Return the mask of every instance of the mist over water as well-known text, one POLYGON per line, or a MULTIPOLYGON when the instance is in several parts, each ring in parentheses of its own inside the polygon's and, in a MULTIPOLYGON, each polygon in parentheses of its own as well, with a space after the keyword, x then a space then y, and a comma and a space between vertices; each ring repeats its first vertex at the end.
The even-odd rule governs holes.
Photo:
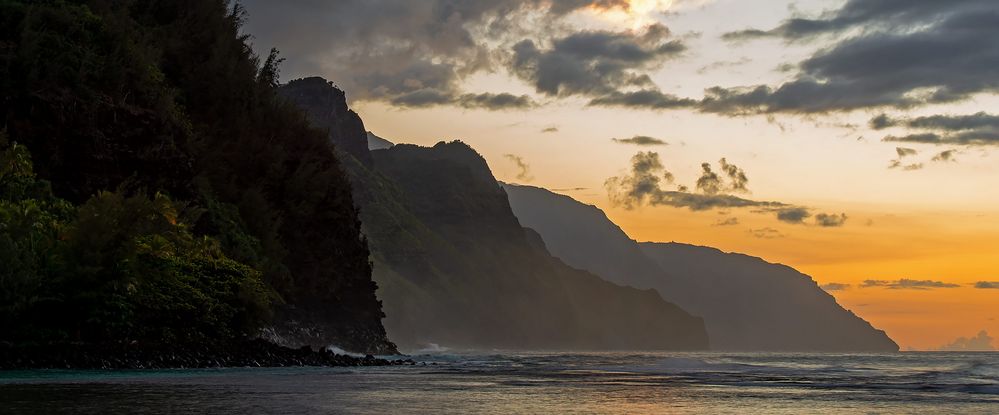
POLYGON ((410 367, 183 370, 132 372, 33 371, 0 373, 0 398, 6 414, 61 413, 411 413, 774 413, 993 413, 999 405, 999 353, 808 354, 634 353, 491 353, 487 354, 439 354, 415 356, 427 366, 410 367))

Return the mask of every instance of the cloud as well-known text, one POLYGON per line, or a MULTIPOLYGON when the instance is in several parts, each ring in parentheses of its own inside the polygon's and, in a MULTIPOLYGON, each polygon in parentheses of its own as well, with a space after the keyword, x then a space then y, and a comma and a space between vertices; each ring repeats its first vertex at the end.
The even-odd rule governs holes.
POLYGON ((787 237, 779 231, 773 228, 767 227, 766 228, 756 229, 752 229, 748 231, 750 234, 752 236, 759 239, 777 239, 787 237))
POLYGON ((543 129, 540 131, 543 133, 555 133, 559 131, 558 127, 547 127, 543 129))
POLYGON ((633 157, 630 174, 610 178, 604 183, 613 204, 631 209, 645 205, 656 206, 669 206, 699 211, 723 208, 755 207, 760 208, 782 208, 788 205, 778 202, 756 201, 721 193, 721 189, 725 186, 720 177, 705 178, 711 166, 703 167, 705 174, 698 180, 700 193, 690 192, 686 186, 675 186, 673 176, 662 163, 659 154, 655 152, 639 152, 633 157), (674 186, 676 190, 672 190, 664 186, 674 186))
POLYGON ((544 34, 572 12, 584 9, 625 9, 630 4, 622 0, 502 0, 480 1, 428 0, 339 0, 335 1, 291 0, 278 2, 266 0, 242 0, 242 4, 248 13, 245 31, 253 34, 252 41, 257 52, 277 47, 287 59, 283 72, 297 77, 319 75, 334 80, 347 92, 352 100, 379 101, 405 107, 448 105, 473 109, 502 110, 530 108, 525 98, 502 92, 472 93, 463 90, 464 79, 472 74, 495 70, 503 65, 505 50, 527 35, 544 34))
POLYGON ((633 137, 624 139, 612 138, 612 141, 623 144, 631 144, 641 146, 657 146, 668 145, 668 143, 663 140, 654 137, 644 136, 638 135, 633 137))
POLYGON ((943 151, 935 155, 932 159, 932 161, 937 162, 956 162, 955 154, 957 153, 957 150, 949 150, 943 151))
POLYGON ((805 219, 809 218, 811 215, 807 208, 797 207, 788 207, 788 208, 777 209, 777 219, 783 222, 795 224, 799 224, 803 223, 805 219))
MULTIPOLYGON (((752 208, 754 213, 771 213, 776 215, 778 220, 789 223, 801 224, 811 216, 808 208, 772 201, 757 201, 728 194, 733 191, 748 192, 748 178, 744 171, 723 158, 719 162, 723 175, 718 174, 709 163, 702 163, 701 168, 702 172, 694 187, 696 191, 692 193, 687 186, 676 185, 674 175, 665 168, 657 152, 639 152, 631 159, 631 171, 627 174, 607 179, 604 184, 612 204, 629 209, 645 206, 666 206, 689 209, 695 211, 735 208, 752 208)), ((821 214, 817 216, 816 224, 823 227, 842 226, 846 219, 846 215, 821 214)))
POLYGON ((924 290, 942 288, 957 288, 961 285, 938 281, 928 280, 914 280, 905 278, 897 280, 867 280, 860 286, 863 288, 879 287, 893 289, 903 289, 924 290))
POLYGON ((515 176, 517 180, 524 182, 529 182, 534 180, 534 178, 531 174, 529 164, 524 161, 522 157, 516 155, 510 154, 505 154, 504 157, 514 163, 517 167, 519 169, 517 175, 515 176))
POLYGON ((702 107, 705 111, 733 115, 783 112, 787 113, 810 114, 883 107, 904 108, 965 100, 976 94, 999 92, 999 42, 994 41, 999 35, 999 13, 993 0, 940 1, 936 0, 848 0, 841 8, 824 13, 818 18, 793 18, 770 30, 752 29, 725 34, 724 39, 743 41, 763 37, 776 37, 792 42, 805 42, 820 38, 831 39, 832 43, 796 65, 797 72, 792 79, 778 86, 761 85, 731 88, 716 87, 708 90, 702 107))
POLYGON ((986 351, 996 351, 997 349, 992 343, 994 339, 984 330, 981 330, 977 336, 969 338, 961 337, 950 343, 939 348, 940 351, 965 352, 986 351))
POLYGON ((731 191, 740 192, 748 192, 748 179, 744 171, 740 168, 732 164, 728 163, 726 159, 722 158, 719 162, 722 170, 728 177, 731 183, 730 188, 731 191))
POLYGON ((525 109, 537 106, 533 99, 526 95, 517 96, 506 93, 495 94, 491 93, 472 94, 470 93, 457 95, 432 89, 424 89, 403 94, 394 97, 389 101, 394 105, 402 107, 420 108, 447 105, 470 109, 504 110, 525 109))
POLYGON ((829 283, 821 285, 820 284, 820 288, 828 292, 837 291, 842 291, 850 289, 853 286, 850 284, 838 283, 832 282, 834 283, 829 283))
POLYGON ((700 103, 695 100, 687 98, 681 98, 670 94, 664 93, 657 89, 643 89, 641 90, 625 92, 615 91, 593 99, 589 102, 589 106, 620 107, 638 109, 662 110, 697 107, 700 103))
POLYGON ((923 163, 914 163, 906 164, 902 161, 907 157, 918 155, 918 151, 914 149, 902 147, 896 147, 896 152, 899 159, 891 160, 888 169, 901 169, 905 171, 911 171, 923 169, 923 163))
POLYGON ((920 170, 924 167, 924 163, 917 163, 905 164, 900 160, 892 160, 889 165, 888 169, 901 169, 905 171, 913 171, 920 170))
POLYGON ((918 155, 918 151, 914 149, 901 147, 896 147, 896 151, 900 159, 905 157, 918 155))
POLYGON ((719 61, 703 66, 697 70, 697 74, 703 75, 709 72, 721 69, 741 66, 749 63, 753 60, 748 57, 742 57, 738 60, 726 61, 719 61))
POLYGON ((974 288, 981 289, 999 289, 999 281, 979 281, 974 284, 974 288))
POLYGON ((738 218, 732 217, 733 218, 728 218, 723 220, 719 220, 711 226, 722 227, 731 226, 735 226, 740 224, 740 222, 738 218))
POLYGON ((592 30, 573 33, 564 37, 554 39, 547 48, 530 39, 518 42, 512 48, 513 54, 508 64, 512 73, 534 86, 537 92, 547 96, 562 97, 577 95, 595 97, 618 93, 625 88, 646 88, 655 87, 647 71, 659 68, 667 59, 677 56, 687 48, 682 41, 671 37, 669 29, 659 23, 648 26, 643 32, 624 31, 620 32, 592 30))
POLYGON ((815 222, 817 226, 824 227, 840 227, 844 226, 849 217, 845 214, 829 214, 821 213, 815 216, 815 222))
POLYGON ((895 135, 886 136, 882 141, 895 142, 906 142, 932 144, 943 144, 977 146, 999 145, 999 116, 982 112, 971 115, 938 115, 909 118, 892 118, 884 114, 878 116, 871 120, 870 125, 874 130, 881 130, 893 127, 902 127, 913 132, 899 136, 895 135))

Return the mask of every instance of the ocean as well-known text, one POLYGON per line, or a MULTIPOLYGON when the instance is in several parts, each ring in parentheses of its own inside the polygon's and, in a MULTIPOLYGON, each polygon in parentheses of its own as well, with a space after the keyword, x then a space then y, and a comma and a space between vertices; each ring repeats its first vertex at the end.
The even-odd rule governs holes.
POLYGON ((0 414, 204 413, 223 414, 314 414, 331 413, 384 414, 542 414, 551 413, 616 414, 799 414, 803 413, 902 414, 999 413, 999 353, 800 354, 773 353, 492 353, 434 354, 409 356, 425 365, 398 367, 161 370, 157 371, 40 371, 0 372, 0 414))

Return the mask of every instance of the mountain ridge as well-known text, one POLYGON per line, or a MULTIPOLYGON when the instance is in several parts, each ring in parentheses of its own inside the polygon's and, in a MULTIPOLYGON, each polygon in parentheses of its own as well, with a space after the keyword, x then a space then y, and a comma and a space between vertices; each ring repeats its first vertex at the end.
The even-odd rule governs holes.
POLYGON ((552 252, 568 264, 593 272, 608 280, 641 288, 656 288, 664 298, 705 319, 713 349, 737 351, 898 351, 898 346, 882 331, 878 330, 852 312, 841 307, 809 277, 784 264, 775 264, 745 254, 727 253, 715 248, 675 243, 639 243, 631 239, 597 207, 581 203, 569 197, 536 187, 504 184, 515 212, 523 224, 539 232, 552 252), (617 263, 628 263, 635 274, 621 275, 617 263))

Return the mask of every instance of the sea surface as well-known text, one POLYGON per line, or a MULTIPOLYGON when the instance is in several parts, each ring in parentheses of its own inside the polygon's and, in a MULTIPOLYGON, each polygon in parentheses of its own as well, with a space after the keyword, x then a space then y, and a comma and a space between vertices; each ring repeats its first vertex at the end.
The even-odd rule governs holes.
POLYGON ((419 413, 494 414, 584 413, 607 414, 717 414, 886 413, 937 414, 966 413, 999 414, 999 353, 805 354, 645 353, 495 353, 475 354, 433 354, 409 356, 427 365, 400 367, 169 370, 157 371, 44 371, 0 372, 0 414, 204 413, 235 414, 361 413, 366 414, 419 413))

